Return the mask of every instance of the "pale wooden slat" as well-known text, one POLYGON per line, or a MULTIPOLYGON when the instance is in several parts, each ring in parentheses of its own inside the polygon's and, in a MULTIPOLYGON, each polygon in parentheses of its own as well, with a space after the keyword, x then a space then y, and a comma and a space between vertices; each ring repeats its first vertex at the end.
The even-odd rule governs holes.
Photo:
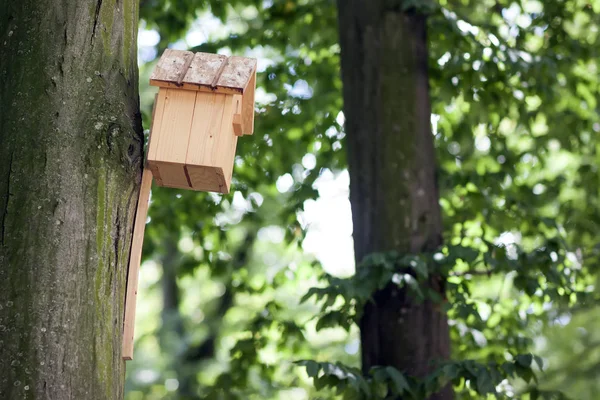
POLYGON ((122 358, 126 360, 133 360, 133 348, 136 302, 138 287, 139 270, 141 261, 143 240, 149 203, 149 199, 152 182, 152 172, 148 169, 143 170, 142 178, 134 224, 134 228, 129 262, 125 303, 125 308, 122 349, 122 358))
POLYGON ((150 160, 156 159, 156 155, 158 147, 159 142, 159 138, 162 130, 162 121, 166 99, 167 89, 160 89, 155 98, 155 99, 149 142, 148 148, 147 159, 150 160))
POLYGON ((192 62, 194 55, 194 53, 187 51, 176 50, 170 49, 166 49, 160 59, 152 73, 150 80, 150 84, 154 86, 154 82, 178 82, 186 72, 184 67, 192 62))
POLYGON ((154 118, 158 101, 158 93, 156 93, 154 97, 154 101, 152 109, 151 120, 151 124, 149 132, 148 140, 150 143, 151 136, 154 129, 154 118))
POLYGON ((194 111, 196 92, 184 90, 160 88, 158 97, 153 130, 155 130, 151 137, 148 155, 148 164, 155 177, 158 185, 162 186, 190 188, 183 166, 186 158, 188 144, 194 111))
MULTIPOLYGON (((166 93, 164 110, 160 130, 160 136, 158 137, 156 153, 154 154, 152 159, 158 161, 164 161, 184 164, 186 159, 187 147, 190 135, 190 130, 194 116, 194 110, 196 93, 187 90, 167 89, 166 93)), ((166 176, 161 174, 163 181, 167 181, 166 176)))
POLYGON ((228 193, 231 179, 231 173, 237 138, 233 131, 233 96, 197 92, 194 122, 192 126, 186 161, 186 165, 192 186, 195 190, 204 190, 228 193), (201 167, 216 167, 221 170, 201 171, 201 167), (210 181, 209 188, 207 188, 207 181, 210 181))
POLYGON ((218 146, 217 151, 220 156, 219 164, 222 168, 226 186, 224 193, 229 193, 231 181, 238 137, 234 134, 232 125, 233 119, 233 96, 227 96, 223 116, 223 121, 221 125, 219 145, 218 146))
POLYGON ((243 130, 242 107, 242 100, 243 100, 241 95, 234 95, 234 100, 233 130, 236 136, 243 136, 243 130))
POLYGON ((254 131, 254 111, 255 99, 256 77, 256 71, 254 71, 246 88, 243 96, 242 105, 242 133, 245 135, 252 135, 254 131))

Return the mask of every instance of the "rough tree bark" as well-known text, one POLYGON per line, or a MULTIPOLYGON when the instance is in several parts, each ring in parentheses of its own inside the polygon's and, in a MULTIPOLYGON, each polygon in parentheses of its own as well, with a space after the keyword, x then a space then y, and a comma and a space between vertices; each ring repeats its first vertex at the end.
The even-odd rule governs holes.
POLYGON ((139 111, 136 42, 138 23, 137 0, 0 0, 0 399, 119 399, 123 397, 124 363, 120 360, 126 274, 132 227, 141 172, 142 129, 139 111))
MULTIPOLYGON (((434 250, 441 243, 441 220, 438 197, 433 139, 431 132, 427 66, 426 17, 415 12, 402 11, 402 0, 338 0, 344 106, 350 179, 350 197, 353 215, 355 252, 357 263, 370 253, 395 250, 401 253, 415 253, 434 250)), ((432 369, 432 362, 449 358, 449 331, 446 317, 433 302, 416 303, 405 290, 390 286, 374 294, 374 303, 367 304, 360 322, 362 346, 362 366, 365 373, 374 365, 392 366, 413 376, 424 376, 432 369)), ((431 399, 452 399, 451 388, 446 388, 431 399)), ((443 282, 437 277, 430 282, 432 288, 443 294, 443 282)))

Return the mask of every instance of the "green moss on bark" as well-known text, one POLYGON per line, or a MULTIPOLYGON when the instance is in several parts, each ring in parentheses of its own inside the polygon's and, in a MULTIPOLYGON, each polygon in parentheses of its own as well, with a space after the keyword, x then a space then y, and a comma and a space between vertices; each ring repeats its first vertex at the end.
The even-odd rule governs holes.
POLYGON ((52 398, 121 399, 124 370, 120 354, 124 295, 128 254, 139 175, 142 137, 137 90, 137 71, 135 63, 136 7, 131 1, 124 4, 107 0, 89 5, 73 0, 49 5, 33 0, 10 3, 0 15, 0 26, 7 27, 0 34, 0 68, 0 219, 3 233, 0 244, 0 325, 11 327, 0 331, 0 358, 9 365, 0 377, 0 399, 52 398), (126 24, 122 16, 126 14, 133 19, 126 24))

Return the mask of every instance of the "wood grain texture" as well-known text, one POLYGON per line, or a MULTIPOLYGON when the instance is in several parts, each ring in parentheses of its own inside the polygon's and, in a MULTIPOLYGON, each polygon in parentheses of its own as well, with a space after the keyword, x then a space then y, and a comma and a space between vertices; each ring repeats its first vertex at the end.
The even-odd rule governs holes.
POLYGON ((244 131, 243 128, 242 104, 243 98, 241 95, 234 95, 233 116, 233 131, 236 136, 242 136, 244 131))
POLYGON ((197 93, 194 113, 197 115, 192 124, 191 129, 192 134, 190 135, 185 163, 189 165, 201 165, 214 166, 216 159, 215 153, 218 142, 220 139, 219 135, 225 109, 224 105, 229 96, 221 94, 203 93, 197 93))
POLYGON ((167 89, 161 88, 155 97, 155 102, 154 106, 148 147, 147 158, 149 160, 155 160, 158 148, 159 134, 153 134, 155 131, 160 132, 162 125, 162 119, 164 111, 166 101, 167 89))
POLYGON ((233 96, 227 96, 224 109, 223 118, 219 133, 220 137, 219 144, 217 147, 215 156, 216 156, 218 160, 217 165, 220 165, 222 169, 225 183, 222 193, 229 193, 233 169, 235 156, 238 137, 233 132, 233 96))
POLYGON ((184 166, 186 158, 191 126, 194 115, 196 92, 184 90, 160 88, 152 126, 153 130, 150 139, 148 155, 148 166, 153 173, 158 185, 171 187, 190 188, 189 180, 186 176, 184 166))
MULTIPOLYGON (((178 163, 185 163, 190 132, 194 115, 194 110, 196 93, 191 91, 172 89, 166 89, 165 103, 161 119, 161 125, 155 129, 155 133, 156 137, 152 138, 153 146, 151 154, 149 151, 149 160, 158 161, 164 161, 178 163)), ((168 179, 163 174, 163 180, 168 179)))
POLYGON ((212 185, 210 190, 226 194, 229 190, 237 140, 237 136, 233 132, 233 96, 198 92, 196 102, 196 117, 192 126, 192 132, 189 143, 186 163, 192 187, 198 190, 205 190, 201 180, 208 175, 200 173, 199 169, 203 167, 216 167, 222 171, 216 171, 223 176, 223 180, 217 179, 217 186, 212 185))
POLYGON ((135 323, 136 303, 138 288, 139 271, 140 267, 142 252, 142 248, 152 183, 152 172, 148 169, 144 169, 142 176, 142 181, 140 189, 134 225, 133 236, 130 254, 127 279, 127 285, 125 303, 125 312, 123 328, 122 358, 125 360, 133 360, 133 354, 134 328, 135 323))
POLYGON ((242 126, 241 130, 244 135, 252 135, 254 131, 254 115, 255 99, 256 77, 256 70, 252 74, 247 86, 243 95, 242 110, 242 126))

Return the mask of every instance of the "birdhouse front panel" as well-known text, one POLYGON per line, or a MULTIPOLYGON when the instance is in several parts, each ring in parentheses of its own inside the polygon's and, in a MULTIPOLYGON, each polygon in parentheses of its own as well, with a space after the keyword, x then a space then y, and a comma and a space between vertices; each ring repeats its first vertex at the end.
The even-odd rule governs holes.
POLYGON ((167 50, 160 60, 151 78, 151 84, 159 86, 159 92, 156 98, 147 159, 148 164, 157 183, 162 186, 225 193, 229 193, 238 136, 253 133, 254 95, 256 67, 256 60, 240 57, 229 57, 212 54, 167 50))

